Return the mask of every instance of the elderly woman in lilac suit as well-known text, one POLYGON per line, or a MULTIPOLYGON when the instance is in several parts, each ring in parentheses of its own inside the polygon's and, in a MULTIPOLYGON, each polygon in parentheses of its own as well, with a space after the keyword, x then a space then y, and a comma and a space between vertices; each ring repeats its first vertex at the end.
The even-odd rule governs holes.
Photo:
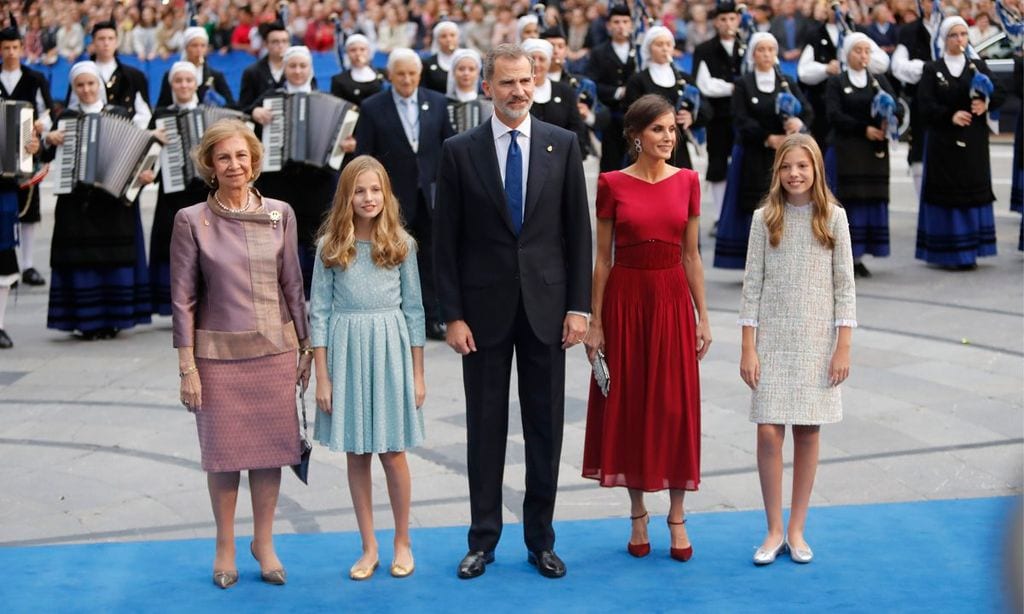
POLYGON ((261 144, 251 130, 239 121, 223 120, 208 129, 195 156, 204 179, 213 188, 207 200, 179 211, 175 217, 170 252, 174 347, 178 348, 182 404, 196 416, 203 468, 208 474, 208 483, 217 529, 213 582, 223 589, 236 584, 234 517, 241 471, 248 470, 255 532, 249 549, 260 565, 263 582, 284 585, 287 575, 274 550, 272 528, 283 466, 297 464, 301 454, 294 394, 296 383, 306 388, 312 359, 298 255, 295 215, 287 202, 262 197, 251 185, 261 165, 261 144))

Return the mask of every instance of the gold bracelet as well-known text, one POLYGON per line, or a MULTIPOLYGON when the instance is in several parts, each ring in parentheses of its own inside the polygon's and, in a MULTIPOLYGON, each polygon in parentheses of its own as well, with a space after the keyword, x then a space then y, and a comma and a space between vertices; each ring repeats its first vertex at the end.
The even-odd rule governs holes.
POLYGON ((311 345, 306 347, 298 349, 302 355, 309 355, 314 353, 314 349, 311 345))
POLYGON ((189 375, 198 371, 198 368, 194 365, 183 371, 179 371, 179 378, 183 378, 189 375))

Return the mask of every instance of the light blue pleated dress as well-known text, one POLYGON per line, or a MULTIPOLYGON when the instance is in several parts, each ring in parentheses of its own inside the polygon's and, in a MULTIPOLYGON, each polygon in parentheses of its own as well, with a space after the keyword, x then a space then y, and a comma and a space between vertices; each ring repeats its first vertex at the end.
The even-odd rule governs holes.
POLYGON ((415 246, 401 265, 392 269, 377 267, 372 260, 370 242, 357 241, 355 259, 344 271, 339 267, 325 267, 320 256, 322 246, 318 245, 311 287, 311 331, 313 347, 326 347, 328 372, 332 382, 332 414, 316 411, 314 439, 332 450, 363 454, 399 451, 419 445, 425 436, 422 412, 415 407, 414 380, 411 347, 423 347, 425 339, 425 318, 422 303, 415 246))

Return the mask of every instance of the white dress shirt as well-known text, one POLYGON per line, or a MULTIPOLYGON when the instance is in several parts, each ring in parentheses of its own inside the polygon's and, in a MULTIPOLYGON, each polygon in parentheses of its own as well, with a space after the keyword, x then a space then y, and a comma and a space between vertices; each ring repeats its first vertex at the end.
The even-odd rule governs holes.
MULTIPOLYGON (((502 184, 504 187, 506 172, 506 164, 510 142, 510 132, 514 129, 505 125, 496 115, 491 115, 491 126, 502 184)), ((521 152, 522 164, 522 178, 523 214, 525 214, 525 206, 529 164, 532 118, 528 113, 525 118, 516 129, 519 133, 516 138, 521 152)))
MULTIPOLYGON (((149 123, 152 116, 152 111, 140 92, 136 92, 135 98, 133 102, 134 112, 131 121, 137 127, 144 130, 148 129, 149 123)), ((109 82, 119 64, 115 60, 104 63, 96 62, 98 68, 102 76, 105 83, 109 82)))
MULTIPOLYGON (((697 69, 695 77, 697 86, 703 95, 712 98, 716 98, 731 97, 734 90, 734 84, 727 80, 712 77, 708 68, 705 62, 701 62, 697 69)), ((730 57, 732 57, 736 40, 732 40, 719 40, 722 46, 730 57)))
POLYGON ((404 131, 411 148, 418 153, 419 124, 418 91, 416 91, 408 98, 403 98, 395 89, 391 89, 392 96, 404 131))

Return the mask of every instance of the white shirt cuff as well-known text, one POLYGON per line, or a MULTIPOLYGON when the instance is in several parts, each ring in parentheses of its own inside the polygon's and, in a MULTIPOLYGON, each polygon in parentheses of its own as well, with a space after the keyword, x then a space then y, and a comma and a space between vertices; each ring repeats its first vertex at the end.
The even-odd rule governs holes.
POLYGON ((746 318, 741 318, 737 320, 737 325, 742 326, 747 326, 757 328, 758 326, 758 320, 754 319, 746 318))
POLYGON ((852 319, 835 319, 835 327, 844 327, 857 328, 858 324, 856 320, 852 319))

